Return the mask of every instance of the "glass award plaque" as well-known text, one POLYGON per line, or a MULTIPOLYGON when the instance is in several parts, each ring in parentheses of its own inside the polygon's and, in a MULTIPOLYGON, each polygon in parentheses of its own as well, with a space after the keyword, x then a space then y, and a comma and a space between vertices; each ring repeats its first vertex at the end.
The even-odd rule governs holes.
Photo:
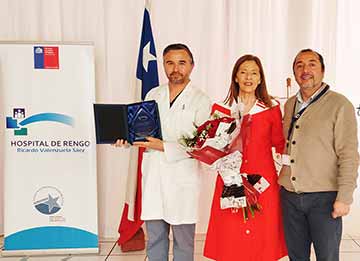
POLYGON ((110 144, 115 143, 117 139, 122 139, 126 140, 131 144, 136 141, 145 141, 147 136, 151 136, 162 140, 160 120, 157 103, 153 100, 141 102, 130 104, 94 104, 96 135, 96 140, 97 144, 110 144))

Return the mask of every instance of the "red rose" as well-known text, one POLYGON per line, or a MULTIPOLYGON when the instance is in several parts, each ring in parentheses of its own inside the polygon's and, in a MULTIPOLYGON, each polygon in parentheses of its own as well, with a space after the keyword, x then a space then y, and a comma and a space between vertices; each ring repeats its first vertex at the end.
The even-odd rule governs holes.
POLYGON ((234 118, 227 117, 224 117, 216 119, 212 120, 209 120, 204 123, 197 128, 197 135, 195 148, 201 148, 202 146, 208 138, 214 138, 220 122, 229 123, 230 123, 235 120, 234 119, 234 118))

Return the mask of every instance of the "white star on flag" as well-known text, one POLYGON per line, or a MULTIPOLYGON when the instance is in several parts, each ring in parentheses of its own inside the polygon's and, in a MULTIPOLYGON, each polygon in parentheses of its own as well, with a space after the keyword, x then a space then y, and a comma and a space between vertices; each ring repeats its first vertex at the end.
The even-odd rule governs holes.
POLYGON ((156 62, 156 57, 150 53, 150 40, 145 46, 143 49, 143 66, 145 71, 148 72, 148 66, 149 62, 155 60, 156 62))

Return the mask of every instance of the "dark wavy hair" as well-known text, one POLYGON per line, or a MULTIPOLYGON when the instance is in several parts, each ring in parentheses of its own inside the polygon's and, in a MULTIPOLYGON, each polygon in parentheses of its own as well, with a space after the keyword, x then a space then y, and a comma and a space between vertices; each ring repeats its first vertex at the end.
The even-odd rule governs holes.
POLYGON ((264 71, 261 62, 259 58, 253 55, 247 54, 239 58, 236 62, 233 69, 231 79, 231 83, 225 102, 227 104, 230 106, 233 104, 234 100, 238 103, 239 92, 240 94, 240 88, 239 84, 235 81, 237 72, 238 72, 240 66, 246 61, 254 61, 257 65, 259 68, 261 79, 261 80, 255 91, 255 95, 258 100, 262 102, 268 107, 272 107, 272 103, 271 98, 267 91, 264 71))

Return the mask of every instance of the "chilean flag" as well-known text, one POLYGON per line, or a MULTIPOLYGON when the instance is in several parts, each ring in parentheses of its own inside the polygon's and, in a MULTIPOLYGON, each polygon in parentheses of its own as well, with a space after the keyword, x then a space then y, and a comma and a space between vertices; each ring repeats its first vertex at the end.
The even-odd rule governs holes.
MULTIPOLYGON (((142 176, 141 169, 142 156, 144 149, 140 148, 138 152, 136 152, 138 157, 137 162, 130 162, 130 166, 128 176, 126 196, 123 212, 118 231, 121 234, 118 240, 118 244, 121 245, 131 239, 140 228, 143 222, 140 218, 141 216, 141 180, 142 176)), ((149 7, 149 1, 146 1, 146 4, 143 17, 143 21, 140 45, 137 66, 136 78, 140 81, 138 81, 141 88, 141 99, 144 100, 147 93, 153 88, 159 85, 157 63, 155 45, 151 27, 149 7)), ((134 160, 133 157, 130 158, 134 160)))

